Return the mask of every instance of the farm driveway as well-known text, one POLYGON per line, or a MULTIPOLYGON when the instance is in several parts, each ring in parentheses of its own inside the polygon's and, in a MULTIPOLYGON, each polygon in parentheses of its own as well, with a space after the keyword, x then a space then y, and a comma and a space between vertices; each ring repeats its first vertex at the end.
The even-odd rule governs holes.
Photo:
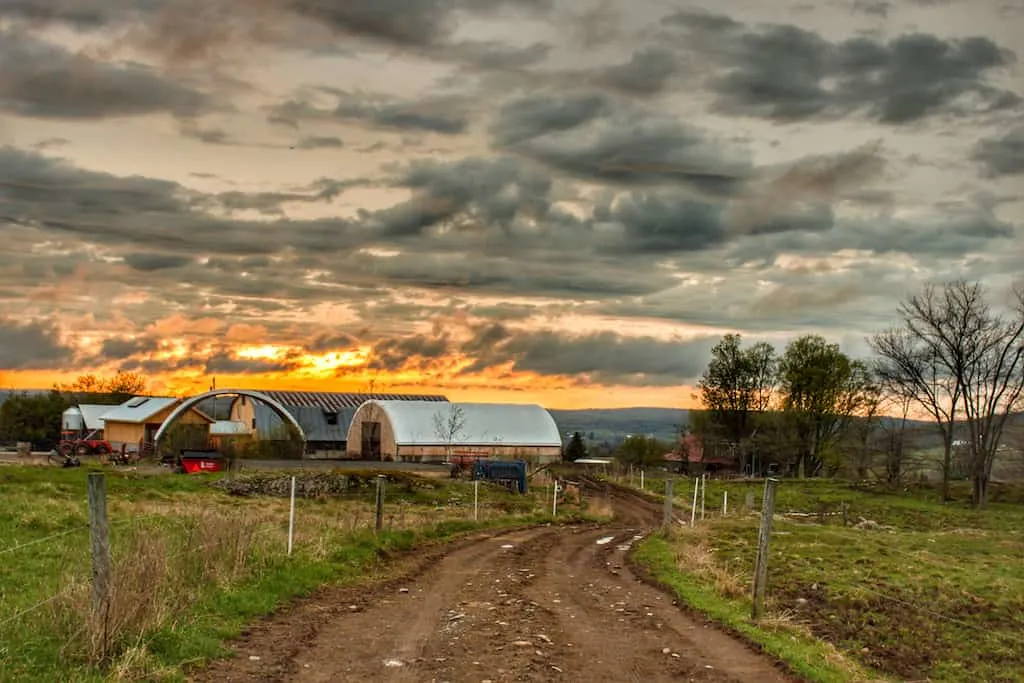
POLYGON ((485 535, 420 557, 404 576, 368 589, 332 588, 260 623, 235 644, 237 654, 192 675, 195 682, 286 681, 504 682, 521 681, 681 681, 767 683, 793 680, 768 660, 738 641, 680 610, 669 596, 638 580, 630 571, 625 555, 659 513, 653 505, 620 493, 612 498, 619 520, 609 525, 537 528, 485 535))

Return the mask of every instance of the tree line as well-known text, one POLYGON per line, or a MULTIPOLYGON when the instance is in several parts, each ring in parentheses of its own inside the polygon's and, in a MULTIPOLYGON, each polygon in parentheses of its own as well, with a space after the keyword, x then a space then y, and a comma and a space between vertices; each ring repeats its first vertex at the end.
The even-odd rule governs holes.
POLYGON ((972 482, 972 503, 985 506, 993 465, 1004 444, 1010 418, 1024 407, 1024 287, 1014 287, 1008 306, 992 306, 982 284, 959 280, 941 285, 930 285, 898 304, 895 324, 868 339, 874 357, 854 360, 819 335, 805 335, 789 343, 780 355, 771 344, 761 342, 745 347, 739 334, 726 334, 713 349, 711 359, 698 384, 696 397, 704 410, 691 414, 691 429, 700 439, 706 455, 728 453, 748 472, 761 473, 769 462, 796 476, 833 476, 844 469, 863 479, 880 458, 886 481, 898 485, 918 452, 911 438, 919 434, 910 417, 925 419, 941 440, 943 495, 948 500, 953 475, 967 476, 972 482))
POLYGON ((137 395, 145 394, 148 384, 145 377, 137 373, 119 372, 111 378, 101 378, 91 374, 81 375, 72 383, 57 383, 47 392, 31 394, 26 392, 11 393, 0 407, 0 442, 28 441, 38 448, 52 448, 60 439, 63 413, 68 407, 82 403, 105 405, 118 405, 137 395))

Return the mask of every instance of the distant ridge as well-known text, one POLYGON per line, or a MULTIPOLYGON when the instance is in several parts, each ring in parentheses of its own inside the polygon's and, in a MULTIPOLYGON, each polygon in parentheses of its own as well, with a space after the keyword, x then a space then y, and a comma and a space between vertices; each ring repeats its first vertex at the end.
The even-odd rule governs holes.
POLYGON ((602 409, 598 408, 571 410, 549 410, 564 437, 578 431, 588 442, 616 444, 629 435, 638 435, 651 436, 666 442, 674 442, 683 427, 689 423, 689 411, 685 409, 643 407, 602 409))

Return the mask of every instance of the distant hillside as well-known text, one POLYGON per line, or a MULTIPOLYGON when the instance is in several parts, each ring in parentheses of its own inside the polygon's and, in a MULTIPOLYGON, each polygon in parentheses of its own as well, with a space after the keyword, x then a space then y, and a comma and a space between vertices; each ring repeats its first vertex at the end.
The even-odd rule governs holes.
POLYGON ((679 433, 682 426, 688 423, 688 411, 681 409, 653 408, 641 407, 637 408, 566 410, 549 410, 564 438, 577 431, 581 433, 587 442, 617 444, 629 435, 650 435, 664 441, 674 441, 679 433))

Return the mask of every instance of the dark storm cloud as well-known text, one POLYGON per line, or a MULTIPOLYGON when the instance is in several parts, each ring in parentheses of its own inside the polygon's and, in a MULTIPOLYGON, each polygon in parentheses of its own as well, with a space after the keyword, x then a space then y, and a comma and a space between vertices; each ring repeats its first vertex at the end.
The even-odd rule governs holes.
POLYGON ((1020 126, 1000 136, 982 140, 977 144, 973 153, 974 160, 981 164, 984 174, 990 177, 1024 174, 1024 126, 1020 126))
POLYGON ((128 253, 123 256, 125 263, 132 268, 138 271, 147 272, 179 268, 191 262, 193 260, 186 256, 171 254, 164 254, 148 252, 133 252, 128 253))
POLYGON ((546 93, 520 98, 507 103, 498 111, 490 126, 490 131, 496 143, 503 146, 512 145, 547 134, 570 130, 590 122, 608 110, 611 104, 605 96, 597 94, 570 94, 558 97, 546 93))
POLYGON ((0 29, 0 110, 19 116, 62 119, 82 119, 124 116, 134 116, 164 112, 183 116, 196 114, 213 108, 212 99, 203 93, 170 80, 161 73, 140 64, 120 62, 100 62, 81 54, 72 54, 60 47, 37 40, 20 31, 0 29))
POLYGON ((413 191, 415 195, 411 201, 374 213, 371 220, 382 225, 385 233, 392 236, 413 235, 460 215, 477 224, 479 230, 507 227, 517 217, 526 216, 541 219, 548 217, 551 211, 552 178, 511 158, 491 158, 468 158, 453 162, 419 161, 410 164, 402 170, 395 184, 413 191))
POLYGON ((333 136, 306 136, 299 139, 295 146, 298 149, 306 150, 325 149, 338 149, 343 148, 344 144, 340 137, 333 136))
POLYGON ((135 0, 3 0, 0 4, 0 17, 23 20, 34 23, 62 23, 85 29, 96 29, 110 23, 118 12, 124 12, 136 4, 135 0))
POLYGON ((713 196, 729 196, 739 191, 752 170, 749 163, 699 129, 681 123, 676 119, 650 110, 624 105, 613 106, 601 97, 546 93, 547 102, 532 96, 507 103, 497 114, 490 128, 495 143, 503 148, 542 163, 557 171, 588 180, 635 185, 680 184, 713 196))
POLYGON ((282 373, 296 370, 300 365, 296 360, 290 359, 278 360, 239 358, 233 356, 227 352, 219 352, 208 357, 205 362, 205 374, 245 374, 282 373))
POLYGON ((116 361, 122 361, 136 356, 152 354, 161 348, 159 341, 151 337, 137 337, 135 338, 111 338, 103 341, 99 352, 94 360, 99 362, 116 361))
POLYGON ((701 338, 694 340, 671 339, 667 340, 644 336, 627 336, 612 332, 602 332, 574 335, 548 330, 534 331, 514 330, 498 323, 478 328, 473 338, 464 344, 463 350, 473 355, 475 362, 462 371, 466 374, 479 372, 488 368, 510 364, 513 371, 528 372, 556 376, 583 376, 594 382, 610 384, 669 385, 680 384, 698 377, 705 366, 710 349, 717 339, 701 338))
POLYGON ((664 90, 670 78, 678 71, 680 64, 678 56, 670 50, 659 47, 647 47, 637 51, 628 62, 605 68, 597 77, 597 82, 624 93, 634 95, 652 95, 664 90))
POLYGON ((181 135, 207 144, 218 145, 228 145, 235 144, 229 134, 224 130, 220 128, 202 128, 193 124, 183 124, 178 128, 181 135))
MULTIPOLYGON (((365 243, 373 237, 364 226, 342 219, 328 219, 301 221, 285 219, 267 222, 222 219, 200 210, 225 206, 233 195, 242 206, 247 201, 229 193, 224 197, 201 195, 172 182, 136 176, 122 177, 78 168, 59 160, 6 147, 0 147, 0 220, 31 226, 92 243, 142 250, 160 249, 182 253, 204 253, 247 256, 275 254, 288 249, 325 253, 344 251, 365 243)), ((322 197, 317 193, 309 196, 286 194, 275 198, 287 201, 319 201, 322 197)), ((332 193, 337 189, 328 181, 320 192, 332 193)), ((262 203, 268 199, 257 194, 251 202, 262 203)))
POLYGON ((354 337, 343 333, 337 334, 322 334, 315 337, 312 341, 305 344, 303 348, 312 353, 322 353, 331 351, 344 350, 349 349, 357 344, 358 340, 354 337))
POLYGON ((296 127, 305 121, 318 121, 331 120, 355 122, 377 128, 401 131, 428 132, 444 135, 456 135, 466 131, 470 121, 469 103, 465 98, 447 97, 436 97, 419 100, 401 100, 396 98, 358 93, 336 92, 338 103, 333 109, 321 109, 306 101, 290 100, 271 108, 268 117, 268 122, 296 127))
MULTIPOLYGON (((623 257, 596 259, 584 251, 575 253, 567 248, 562 254, 549 252, 536 256, 532 253, 511 251, 504 257, 470 255, 472 251, 421 252, 381 259, 366 257, 352 264, 356 271, 390 284, 479 295, 494 294, 514 296, 561 297, 583 299, 602 299, 611 296, 639 295, 672 286, 675 281, 671 273, 647 270, 639 263, 627 262, 623 257)), ((347 269, 341 277, 352 277, 347 269)))
POLYGON ((360 94, 342 94, 339 102, 332 115, 338 119, 362 122, 381 128, 430 132, 446 135, 455 135, 465 132, 469 124, 469 115, 466 109, 466 101, 461 98, 431 98, 420 101, 397 101, 389 98, 373 97, 360 94))
POLYGON ((74 362, 74 352, 60 340, 59 332, 54 325, 44 322, 24 322, 5 317, 0 317, 0 369, 12 370, 49 369, 65 367, 74 362))
POLYGON ((520 69, 545 61, 553 47, 549 44, 538 42, 525 47, 510 46, 494 41, 484 41, 468 40, 438 46, 426 52, 426 55, 439 60, 461 62, 468 70, 477 71, 520 69))
POLYGON ((456 24, 454 13, 460 11, 482 14, 488 14, 504 9, 519 9, 546 13, 551 7, 549 0, 349 0, 342 2, 331 0, 281 0, 296 13, 326 24, 338 32, 358 36, 363 36, 407 47, 429 46, 440 43, 453 32, 456 24))
POLYGON ((884 18, 887 17, 892 4, 886 0, 854 0, 850 8, 855 12, 872 16, 876 16, 884 18))
POLYGON ((452 346, 447 336, 412 335, 407 337, 382 339, 373 346, 371 360, 369 364, 369 368, 390 371, 394 371, 411 365, 411 361, 428 361, 442 358, 450 352, 452 346))
POLYGON ((688 38, 674 36, 670 39, 683 50, 694 49, 696 59, 710 59, 717 68, 706 83, 717 95, 716 108, 725 113, 786 121, 843 116, 862 112, 875 121, 895 125, 908 124, 936 114, 964 115, 1019 107, 1021 96, 991 83, 990 78, 1016 62, 1015 54, 985 37, 946 39, 923 33, 905 34, 887 41, 858 37, 832 43, 816 33, 791 25, 776 24, 740 30, 730 18, 678 13, 663 20, 663 26, 686 30, 688 38))

